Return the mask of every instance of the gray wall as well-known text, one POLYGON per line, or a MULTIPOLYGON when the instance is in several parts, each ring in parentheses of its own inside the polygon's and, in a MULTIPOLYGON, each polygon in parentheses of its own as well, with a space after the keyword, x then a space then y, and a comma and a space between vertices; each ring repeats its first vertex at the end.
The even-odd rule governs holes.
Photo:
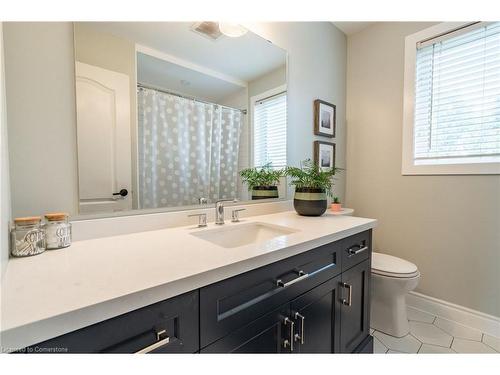
MULTIPOLYGON (((346 36, 329 22, 274 22, 245 24, 250 29, 284 49, 288 51, 288 80, 287 93, 288 117, 287 144, 288 164, 297 165, 306 158, 313 158, 313 140, 329 140, 329 138, 318 137, 313 135, 313 101, 318 98, 337 105, 337 135, 333 142, 337 144, 336 149, 336 163, 338 167, 345 167, 345 112, 346 68, 346 36)), ((345 173, 341 173, 336 183, 334 190, 335 194, 343 200, 345 187, 345 173)))
POLYGON ((429 26, 424 23, 381 23, 348 37, 347 117, 347 205, 356 209, 357 215, 378 218, 379 226, 374 233, 374 248, 378 251, 408 259, 418 265, 422 275, 417 291, 441 299, 500 317, 500 176, 467 175, 463 176, 401 176, 402 141, 404 40, 406 36, 429 26))
POLYGON ((65 211, 71 214, 77 214, 78 193, 76 147, 76 130, 73 33, 72 23, 4 23, 4 37, 8 132, 10 164, 10 175, 13 216, 41 215, 48 211, 65 211))
POLYGON ((9 161, 7 143, 7 119, 5 95, 3 40, 2 32, 3 30, 3 25, 0 21, 0 155, 1 159, 0 170, 0 253, 1 275, 2 279, 6 268, 9 255, 9 246, 8 235, 9 223, 11 215, 10 204, 9 167, 9 161))

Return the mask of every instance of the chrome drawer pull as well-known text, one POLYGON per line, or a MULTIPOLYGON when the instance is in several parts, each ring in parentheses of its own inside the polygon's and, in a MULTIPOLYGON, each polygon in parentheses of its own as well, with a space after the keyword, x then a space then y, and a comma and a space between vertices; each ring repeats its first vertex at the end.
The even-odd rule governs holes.
POLYGON ((305 317, 299 313, 297 311, 295 314, 295 319, 300 319, 301 321, 301 328, 300 335, 297 333, 294 338, 296 341, 300 339, 300 343, 303 344, 305 343, 305 329, 304 325, 305 317))
POLYGON ((341 302, 343 305, 350 306, 352 305, 352 285, 345 283, 341 283, 342 287, 347 288, 349 292, 348 296, 348 300, 344 299, 341 300, 341 302))
POLYGON ((165 345, 169 343, 170 339, 171 338, 167 336, 166 338, 160 340, 161 336, 166 333, 166 329, 156 333, 157 339, 158 341, 136 352, 135 354, 143 354, 148 353, 165 345))
POLYGON ((279 278, 276 282, 276 285, 280 287, 285 288, 298 282, 302 280, 307 279, 310 275, 301 271, 299 271, 299 277, 296 278, 286 283, 282 283, 284 282, 280 279, 279 278))
POLYGON ((356 250, 353 249, 355 248, 349 248, 348 251, 349 255, 355 255, 365 251, 369 249, 368 248, 367 245, 356 250))
POLYGON ((294 348, 294 322, 290 319, 287 317, 285 317, 284 322, 283 322, 285 326, 288 324, 290 324, 290 333, 289 340, 287 339, 284 340, 284 348, 290 347, 290 351, 293 352, 294 348))

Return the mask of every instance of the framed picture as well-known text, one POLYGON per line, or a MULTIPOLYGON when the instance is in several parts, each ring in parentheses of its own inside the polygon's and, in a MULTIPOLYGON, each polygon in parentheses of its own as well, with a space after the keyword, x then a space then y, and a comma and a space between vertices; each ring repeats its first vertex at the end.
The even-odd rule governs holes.
POLYGON ((332 104, 318 99, 314 101, 314 134, 333 138, 335 137, 336 119, 336 106, 332 104))
POLYGON ((319 141, 314 141, 314 160, 319 166, 323 170, 329 170, 335 166, 335 145, 334 143, 319 141))

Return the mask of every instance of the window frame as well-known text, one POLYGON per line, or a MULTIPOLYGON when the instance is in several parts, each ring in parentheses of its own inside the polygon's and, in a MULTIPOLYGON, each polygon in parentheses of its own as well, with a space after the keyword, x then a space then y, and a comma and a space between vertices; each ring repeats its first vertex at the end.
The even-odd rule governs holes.
POLYGON ((416 60, 417 43, 427 39, 433 38, 471 24, 470 20, 469 22, 446 22, 438 24, 408 36, 405 39, 404 76, 404 82, 402 148, 402 175, 475 175, 500 174, 500 162, 482 163, 444 164, 414 165, 414 127, 416 60))
MULTIPOLYGON (((288 99, 287 86, 288 85, 284 84, 250 97, 251 108, 250 131, 250 165, 255 168, 254 147, 255 140, 254 142, 255 112, 255 103, 262 100, 275 95, 285 92, 286 96, 287 110, 286 125, 286 129, 288 133, 288 99)), ((286 150, 286 159, 288 163, 288 147, 286 150)), ((287 140, 287 135, 284 139, 287 140)))

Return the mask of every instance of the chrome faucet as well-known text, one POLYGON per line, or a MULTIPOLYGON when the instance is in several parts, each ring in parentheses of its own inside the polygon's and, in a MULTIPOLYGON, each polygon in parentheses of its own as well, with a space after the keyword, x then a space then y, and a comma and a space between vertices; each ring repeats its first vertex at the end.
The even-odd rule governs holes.
POLYGON ((223 203, 226 202, 237 202, 237 200, 235 199, 220 199, 215 202, 215 224, 218 225, 223 225, 224 223, 224 208, 223 203))

